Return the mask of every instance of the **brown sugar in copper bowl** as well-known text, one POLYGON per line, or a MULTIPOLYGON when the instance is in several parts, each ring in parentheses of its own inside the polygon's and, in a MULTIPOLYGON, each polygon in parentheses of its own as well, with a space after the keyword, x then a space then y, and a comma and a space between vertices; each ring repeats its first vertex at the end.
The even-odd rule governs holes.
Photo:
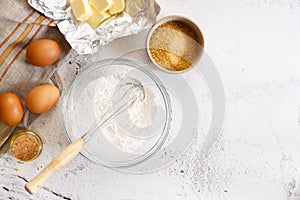
POLYGON ((180 73, 186 71, 197 64, 201 57, 203 53, 204 47, 204 40, 203 35, 198 26, 193 22, 185 17, 179 16, 173 15, 175 16, 168 16, 161 19, 154 24, 148 33, 146 43, 147 52, 152 62, 159 68, 165 71, 172 73, 180 73))
POLYGON ((18 132, 12 137, 12 138, 10 142, 10 150, 12 154, 17 159, 24 162, 32 161, 36 159, 41 153, 43 149, 43 141, 40 135, 37 131, 31 130, 22 130, 18 132))

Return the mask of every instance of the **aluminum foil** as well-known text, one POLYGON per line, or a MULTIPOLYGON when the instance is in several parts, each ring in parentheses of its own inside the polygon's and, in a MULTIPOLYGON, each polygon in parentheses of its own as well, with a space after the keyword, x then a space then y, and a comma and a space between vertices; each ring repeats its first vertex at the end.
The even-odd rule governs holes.
POLYGON ((59 29, 73 49, 74 49, 80 54, 93 54, 97 52, 101 46, 113 41, 114 39, 138 33, 144 29, 150 28, 156 20, 157 15, 160 11, 160 8, 154 0, 125 0, 126 4, 124 12, 110 18, 101 24, 97 29, 93 29, 86 23, 79 22, 74 17, 68 0, 28 0, 28 2, 32 7, 46 16, 54 20, 59 29))

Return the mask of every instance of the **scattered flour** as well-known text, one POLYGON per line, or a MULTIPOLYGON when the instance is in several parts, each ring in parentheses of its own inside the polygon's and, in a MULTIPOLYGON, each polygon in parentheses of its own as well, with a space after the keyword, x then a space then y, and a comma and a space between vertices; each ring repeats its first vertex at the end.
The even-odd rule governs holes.
MULTIPOLYGON (((97 117, 101 117, 104 113, 111 112, 112 108, 112 103, 111 98, 113 94, 115 88, 121 79, 121 76, 111 76, 101 77, 98 81, 96 86, 95 93, 95 113, 97 117)), ((152 118, 151 114, 154 106, 154 94, 149 90, 145 90, 145 98, 139 98, 127 109, 129 117, 133 124, 139 127, 144 128, 150 126, 152 122, 152 118)), ((102 127, 102 131, 108 141, 112 144, 117 148, 123 151, 130 153, 134 152, 138 148, 143 144, 143 140, 138 139, 131 137, 121 130, 117 123, 113 119, 108 125, 103 128, 102 127)))

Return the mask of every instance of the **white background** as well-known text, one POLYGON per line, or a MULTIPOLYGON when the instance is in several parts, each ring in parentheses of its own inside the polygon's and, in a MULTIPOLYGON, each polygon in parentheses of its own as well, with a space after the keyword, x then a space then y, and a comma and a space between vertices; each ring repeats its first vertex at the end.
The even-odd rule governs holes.
MULTIPOLYGON (((300 141, 299 118, 300 94, 300 0, 294 0, 205 0, 157 0, 162 9, 159 18, 167 15, 176 14, 185 16, 194 20, 205 34, 206 52, 214 62, 222 79, 225 90, 226 100, 226 117, 221 136, 207 158, 201 160, 196 151, 189 151, 179 159, 171 166, 158 172, 146 175, 123 174, 103 168, 91 163, 81 156, 72 161, 66 168, 56 174, 35 197, 28 196, 23 189, 25 182, 21 177, 29 180, 38 172, 59 152, 67 145, 67 140, 62 130, 60 118, 60 102, 55 109, 39 118, 35 123, 33 128, 41 131, 46 142, 44 151, 37 161, 26 163, 18 163, 8 152, 0 157, 0 199, 60 199, 64 197, 74 199, 127 199, 134 200, 217 199, 228 199, 232 200, 251 199, 261 200, 266 199, 278 200, 289 199, 300 199, 300 141)), ((66 60, 61 68, 61 72, 65 79, 71 79, 78 68, 76 64, 81 62, 74 52, 66 60)), ((131 44, 126 43, 127 37, 114 42, 114 46, 121 42, 123 49, 130 48, 131 44)), ((143 43, 144 35, 135 36, 135 41, 143 43)))

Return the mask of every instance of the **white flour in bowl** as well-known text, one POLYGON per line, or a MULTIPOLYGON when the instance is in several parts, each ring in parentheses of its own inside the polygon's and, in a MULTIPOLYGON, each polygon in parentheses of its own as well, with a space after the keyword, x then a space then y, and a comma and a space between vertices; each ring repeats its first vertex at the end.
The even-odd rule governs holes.
MULTIPOLYGON (((111 111, 112 107, 112 103, 111 98, 113 94, 115 88, 121 79, 121 77, 112 75, 110 76, 101 77, 97 82, 95 92, 95 113, 97 117, 101 117, 105 113, 111 111)), ((152 119, 151 113, 154 106, 154 95, 151 91, 146 89, 145 92, 145 99, 139 98, 127 109, 131 121, 134 125, 143 128, 145 128, 151 125, 152 119)), ((134 152, 138 148, 143 144, 143 140, 131 137, 118 127, 117 123, 113 120, 107 125, 101 129, 107 140, 117 148, 123 151, 130 153, 134 152)))

